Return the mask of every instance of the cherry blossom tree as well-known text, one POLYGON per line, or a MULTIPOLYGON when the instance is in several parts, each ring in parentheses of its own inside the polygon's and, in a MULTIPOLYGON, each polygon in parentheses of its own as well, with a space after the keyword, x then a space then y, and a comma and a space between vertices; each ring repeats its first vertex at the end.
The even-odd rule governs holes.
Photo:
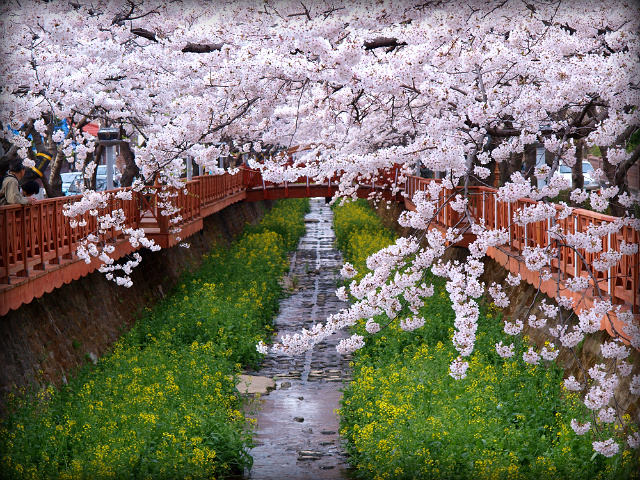
MULTIPOLYGON (((531 245, 524 252, 525 265, 545 279, 560 248, 601 254, 588 271, 607 271, 624 256, 637 252, 637 244, 624 244, 619 252, 602 251, 602 238, 625 227, 640 228, 631 208, 639 199, 624 188, 626 173, 640 156, 638 147, 627 153, 627 142, 639 128, 639 7, 633 2, 588 0, 471 0, 463 5, 452 1, 294 1, 162 2, 149 0, 14 2, 2 6, 2 85, 0 119, 4 139, 14 145, 14 152, 26 158, 31 144, 26 132, 37 132, 56 163, 74 155, 86 164, 85 176, 91 176, 99 146, 78 128, 91 119, 119 128, 131 142, 140 176, 133 189, 155 182, 178 189, 187 156, 217 175, 217 159, 233 145, 242 152, 305 145, 310 148, 292 163, 283 155, 252 163, 269 180, 280 182, 308 175, 319 180, 340 176, 340 196, 356 196, 358 187, 385 170, 399 168, 395 191, 409 174, 424 166, 444 178, 411 199, 417 210, 401 215, 400 223, 419 232, 373 255, 367 263, 372 272, 340 293, 355 300, 351 307, 310 330, 282 339, 273 349, 298 354, 337 330, 367 318, 367 331, 373 336, 383 327, 372 318, 383 313, 394 322, 403 311, 401 328, 412 331, 430 320, 418 317, 419 307, 434 290, 425 280, 426 272, 445 277, 456 316, 453 342, 461 355, 451 364, 451 376, 463 379, 474 347, 480 296, 487 293, 499 307, 508 305, 507 291, 521 279, 509 276, 504 284, 483 285, 479 279, 488 247, 503 247, 511 241, 505 230, 491 229, 469 209, 470 187, 491 181, 495 166, 508 165, 509 159, 525 152, 528 174, 509 167, 496 197, 503 203, 529 197, 536 203, 513 214, 513 225, 528 225, 545 219, 556 241, 547 247, 531 245), (574 206, 587 205, 602 213, 613 203, 619 216, 615 221, 579 233, 562 230, 560 221, 573 213, 569 205, 554 206, 550 200, 571 185, 556 174, 560 163, 573 167, 582 142, 605 150, 607 173, 595 172, 610 184, 596 193, 577 188, 570 195, 574 206), (457 242, 465 229, 475 235, 465 264, 440 261, 447 248, 457 242), (462 220, 444 235, 431 227, 444 197, 462 220), (50 123, 68 117, 77 127, 65 138, 52 138, 50 123), (530 152, 539 143, 549 152, 549 164, 534 166, 530 152), (530 178, 545 180, 541 188, 530 178), (24 133, 17 136, 8 127, 24 133)), ((628 325, 600 348, 605 362, 566 382, 567 389, 582 389, 597 435, 609 421, 624 421, 613 390, 633 370, 624 360, 640 343, 632 312, 611 304, 600 291, 595 306, 563 319, 560 307, 578 307, 561 294, 544 310, 548 319, 560 316, 559 324, 529 318, 528 324, 547 333, 555 346, 526 351, 524 361, 553 360, 560 348, 572 349, 613 315, 628 325)), ((140 259, 116 267, 93 236, 79 251, 82 257, 102 256, 105 272, 121 284, 132 286, 127 273, 140 259)), ((67 212, 71 220, 87 211, 96 215, 113 193, 87 191, 67 212)), ((638 432, 627 437, 594 440, 594 450, 612 456, 623 446, 638 447, 638 432)), ((356 335, 339 346, 345 353, 361 347, 366 339, 356 335)), ((506 334, 521 335, 524 319, 505 322, 506 334)), ((155 248, 142 231, 127 230, 133 242, 155 248)), ((120 214, 99 219, 105 229, 124 224, 120 214)), ((587 286, 582 276, 565 281, 568 289, 579 292, 587 286)), ((640 375, 632 375, 630 393, 640 394, 640 375)), ((495 345, 501 357, 513 355, 512 345, 495 345)), ((582 434, 591 427, 576 421, 574 429, 582 434)), ((348 265, 344 275, 354 276, 348 265)))

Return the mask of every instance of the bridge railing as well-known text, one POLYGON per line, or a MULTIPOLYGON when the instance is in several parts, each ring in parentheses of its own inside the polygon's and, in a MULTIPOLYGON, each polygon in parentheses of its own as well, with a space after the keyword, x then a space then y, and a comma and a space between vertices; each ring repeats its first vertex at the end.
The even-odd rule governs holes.
MULTIPOLYGON (((259 170, 242 167, 244 174, 244 184, 247 190, 267 188, 284 188, 285 190, 290 186, 325 186, 329 187, 338 185, 341 179, 340 174, 335 174, 329 180, 317 181, 313 176, 300 176, 291 181, 275 182, 265 180, 259 170)), ((397 165, 392 168, 381 171, 374 177, 360 182, 361 187, 380 188, 378 187, 395 185, 404 188, 404 182, 400 182, 399 170, 399 166, 397 165)), ((284 166, 291 166, 294 162, 290 162, 284 166)), ((304 164, 298 164, 298 166, 304 167, 304 164)))
MULTIPOLYGON (((12 205, 0 207, 0 284, 8 284, 12 276, 27 277, 29 269, 44 270, 46 264, 58 264, 62 259, 71 259, 82 239, 97 231, 96 217, 87 213, 77 218, 78 226, 71 228, 69 220, 63 213, 65 206, 81 199, 81 195, 42 200, 30 206, 12 205)), ((196 177, 179 189, 168 189, 169 196, 162 199, 161 187, 147 186, 140 192, 133 192, 132 200, 111 199, 105 207, 100 209, 100 215, 109 214, 122 208, 126 219, 125 228, 157 228, 159 233, 168 233, 173 226, 178 227, 200 216, 202 207, 243 189, 243 172, 233 175, 196 177), (181 220, 173 223, 170 216, 163 214, 163 201, 178 209, 181 220)), ((100 236, 100 240, 108 243, 124 238, 123 233, 112 228, 100 236)))
MULTIPOLYGON (((22 277, 27 276, 29 269, 44 269, 46 264, 55 264, 72 257, 81 240, 96 230, 96 218, 87 213, 79 220, 81 225, 72 229, 63 213, 64 205, 76 201, 80 197, 63 197, 43 200, 28 206, 13 205, 0 207, 0 284, 8 284, 12 275, 22 277)), ((264 181, 259 171, 244 168, 234 175, 212 176, 208 175, 196 177, 164 200, 180 211, 181 221, 172 224, 169 216, 163 214, 158 199, 161 187, 147 187, 140 193, 133 192, 132 200, 111 200, 100 213, 110 213, 118 209, 124 210, 127 227, 138 228, 154 227, 161 233, 168 233, 172 226, 180 226, 200 216, 203 208, 245 189, 284 188, 293 185, 320 185, 311 178, 302 176, 294 182, 279 184, 264 181)), ((496 189, 484 187, 470 187, 469 208, 474 219, 484 218, 488 228, 502 228, 509 231, 512 253, 520 256, 526 247, 547 246, 553 241, 548 220, 523 226, 512 223, 513 214, 519 209, 535 202, 524 198, 512 204, 496 201, 496 189)), ((610 295, 614 304, 632 304, 635 312, 639 311, 638 295, 640 254, 624 255, 618 264, 605 272, 595 272, 596 281, 601 291, 610 295)), ((583 249, 574 250, 563 246, 552 264, 552 271, 561 277, 588 276, 591 287, 595 285, 586 269, 601 253, 588 253, 583 249)), ((600 225, 614 221, 613 217, 581 209, 574 209, 572 215, 556 222, 568 233, 585 232, 589 225, 600 225)), ((447 202, 457 191, 442 189, 439 195, 436 222, 445 227, 457 225, 463 229, 466 225, 459 222, 461 217, 447 202)), ((605 235, 602 240, 602 251, 620 250, 622 243, 639 243, 639 233, 629 225, 618 231, 605 235)), ((427 189, 429 183, 437 180, 408 176, 403 186, 409 199, 418 191, 427 189)), ((399 183, 398 169, 379 174, 371 185, 399 183)), ((122 232, 111 229, 100 238, 106 242, 115 242, 123 238, 122 232)), ((337 178, 331 180, 330 186, 337 182, 337 178)))
MULTIPOLYGON (((617 265, 605 271, 598 271, 589 267, 603 252, 614 251, 619 252, 623 243, 640 243, 640 233, 632 227, 628 225, 614 233, 608 233, 602 237, 602 248, 601 252, 589 253, 583 248, 574 249, 567 247, 560 247, 557 258, 551 264, 552 273, 559 275, 561 279, 573 277, 584 277, 588 279, 590 288, 595 289, 596 282, 602 294, 609 295, 613 304, 624 304, 632 306, 634 313, 640 313, 639 289, 640 285, 640 253, 629 255, 623 255, 617 265)), ((520 199, 513 204, 497 201, 497 190, 489 187, 470 187, 469 209, 474 220, 484 219, 487 227, 493 229, 504 229, 509 232, 509 241, 510 254, 521 256, 525 248, 538 246, 543 248, 553 244, 555 239, 551 230, 552 220, 547 220, 531 223, 525 226, 515 224, 512 219, 518 210, 537 203, 529 199, 520 199)), ((555 220, 565 233, 586 232, 588 228, 595 228, 615 221, 616 217, 574 207, 572 214, 566 218, 555 220)), ((410 200, 417 191, 425 191, 429 183, 438 180, 415 177, 408 177, 406 192, 410 200)), ((453 226, 458 218, 450 207, 443 207, 434 220, 443 227, 453 226)), ((445 197, 451 195, 452 191, 443 189, 437 206, 441 207, 445 197)), ((563 209, 559 206, 554 206, 558 212, 563 209)))
MULTIPOLYGON (((249 190, 267 188, 287 188, 291 185, 326 185, 328 182, 316 182, 313 177, 307 176, 297 176, 293 181, 275 182, 264 179, 260 170, 243 167, 244 179, 244 186, 249 190)), ((336 185, 339 180, 339 176, 335 176, 330 179, 329 184, 336 185)))
MULTIPOLYGON (((63 214, 64 206, 80 199, 80 196, 73 196, 42 200, 32 205, 10 205, 0 207, 0 284, 8 284, 11 276, 26 277, 29 269, 44 270, 46 264, 58 264, 62 259, 71 259, 82 238, 97 231, 96 218, 87 212, 77 219, 79 225, 75 228, 71 228, 68 218, 63 214)), ((121 208, 124 212, 127 227, 137 227, 139 219, 136 200, 118 200, 112 200, 101 210, 100 214, 111 213, 121 208)), ((124 237, 121 231, 111 229, 100 236, 102 241, 111 242, 124 237)))
MULTIPOLYGON (((457 228, 464 227, 464 225, 460 225, 461 215, 450 207, 449 200, 453 200, 456 193, 461 193, 463 189, 452 189, 442 188, 439 192, 436 204, 437 208, 435 221, 442 226, 447 227, 459 226, 457 228)), ((429 183, 433 182, 440 183, 443 181, 439 179, 429 179, 413 176, 408 176, 406 182, 405 192, 410 201, 418 191, 427 191, 429 183)))
POLYGON ((194 181, 199 181, 201 184, 201 202, 202 206, 208 205, 223 198, 232 193, 238 192, 244 189, 246 184, 245 179, 245 174, 243 170, 233 175, 226 174, 224 175, 205 175, 194 177, 194 181))

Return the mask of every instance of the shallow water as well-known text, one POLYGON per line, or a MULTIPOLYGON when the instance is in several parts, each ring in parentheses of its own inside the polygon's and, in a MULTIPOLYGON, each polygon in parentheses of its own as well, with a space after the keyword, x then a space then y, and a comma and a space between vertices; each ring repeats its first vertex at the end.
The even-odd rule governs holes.
MULTIPOLYGON (((339 340, 349 335, 344 332, 318 345, 304 355, 295 358, 269 353, 257 374, 275 378, 276 389, 256 400, 253 406, 259 409, 252 417, 257 419, 257 428, 254 437, 257 446, 250 451, 254 460, 253 467, 243 478, 256 480, 291 479, 351 479, 346 456, 340 442, 338 418, 335 411, 339 406, 343 381, 349 380, 349 357, 338 354, 335 347, 339 340)), ((311 211, 306 217, 307 231, 291 261, 291 270, 289 276, 296 291, 281 302, 279 316, 274 320, 278 335, 297 332, 325 320, 327 316, 348 306, 334 295, 342 261, 341 253, 334 249, 334 233, 332 227, 332 212, 322 199, 311 199, 311 211)))

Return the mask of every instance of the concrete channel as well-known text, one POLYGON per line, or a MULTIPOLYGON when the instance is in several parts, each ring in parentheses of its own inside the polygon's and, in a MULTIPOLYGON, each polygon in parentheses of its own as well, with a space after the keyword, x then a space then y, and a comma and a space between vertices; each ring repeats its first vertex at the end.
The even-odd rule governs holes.
MULTIPOLYGON (((339 428, 337 413, 343 382, 350 380, 349 357, 338 354, 335 347, 340 339, 348 337, 347 333, 342 333, 316 346, 304 355, 296 358, 268 353, 258 371, 249 373, 272 378, 275 382, 275 389, 257 399, 253 404, 257 426, 254 437, 256 446, 250 452, 254 461, 251 471, 246 473, 244 478, 253 480, 318 479, 345 479, 352 478, 338 432, 339 428)), ((287 282, 295 292, 281 302, 280 312, 275 321, 277 335, 297 332, 323 320, 348 305, 336 298, 335 291, 343 256, 335 249, 332 225, 332 212, 323 199, 311 199, 311 211, 305 218, 307 230, 291 260, 291 267, 287 282)))

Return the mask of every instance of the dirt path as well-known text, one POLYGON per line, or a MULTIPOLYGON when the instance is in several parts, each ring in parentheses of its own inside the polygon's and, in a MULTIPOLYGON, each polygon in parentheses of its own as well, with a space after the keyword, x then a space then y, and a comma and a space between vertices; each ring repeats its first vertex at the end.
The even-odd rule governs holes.
MULTIPOLYGON (((349 479, 345 454, 340 445, 338 419, 335 411, 339 406, 343 380, 349 379, 349 357, 337 354, 335 347, 339 339, 347 337, 345 333, 318 345, 304 355, 296 358, 270 354, 266 357, 258 374, 274 378, 277 389, 259 399, 261 407, 257 415, 256 447, 250 452, 254 459, 253 469, 245 478, 257 480, 312 479, 349 479)), ((313 324, 324 321, 328 315, 346 307, 345 303, 338 300, 334 293, 342 261, 341 255, 333 246, 332 212, 322 199, 311 199, 311 211, 306 217, 307 231, 291 261, 290 279, 297 291, 283 301, 275 324, 278 335, 297 332, 302 328, 310 328, 313 324)))

